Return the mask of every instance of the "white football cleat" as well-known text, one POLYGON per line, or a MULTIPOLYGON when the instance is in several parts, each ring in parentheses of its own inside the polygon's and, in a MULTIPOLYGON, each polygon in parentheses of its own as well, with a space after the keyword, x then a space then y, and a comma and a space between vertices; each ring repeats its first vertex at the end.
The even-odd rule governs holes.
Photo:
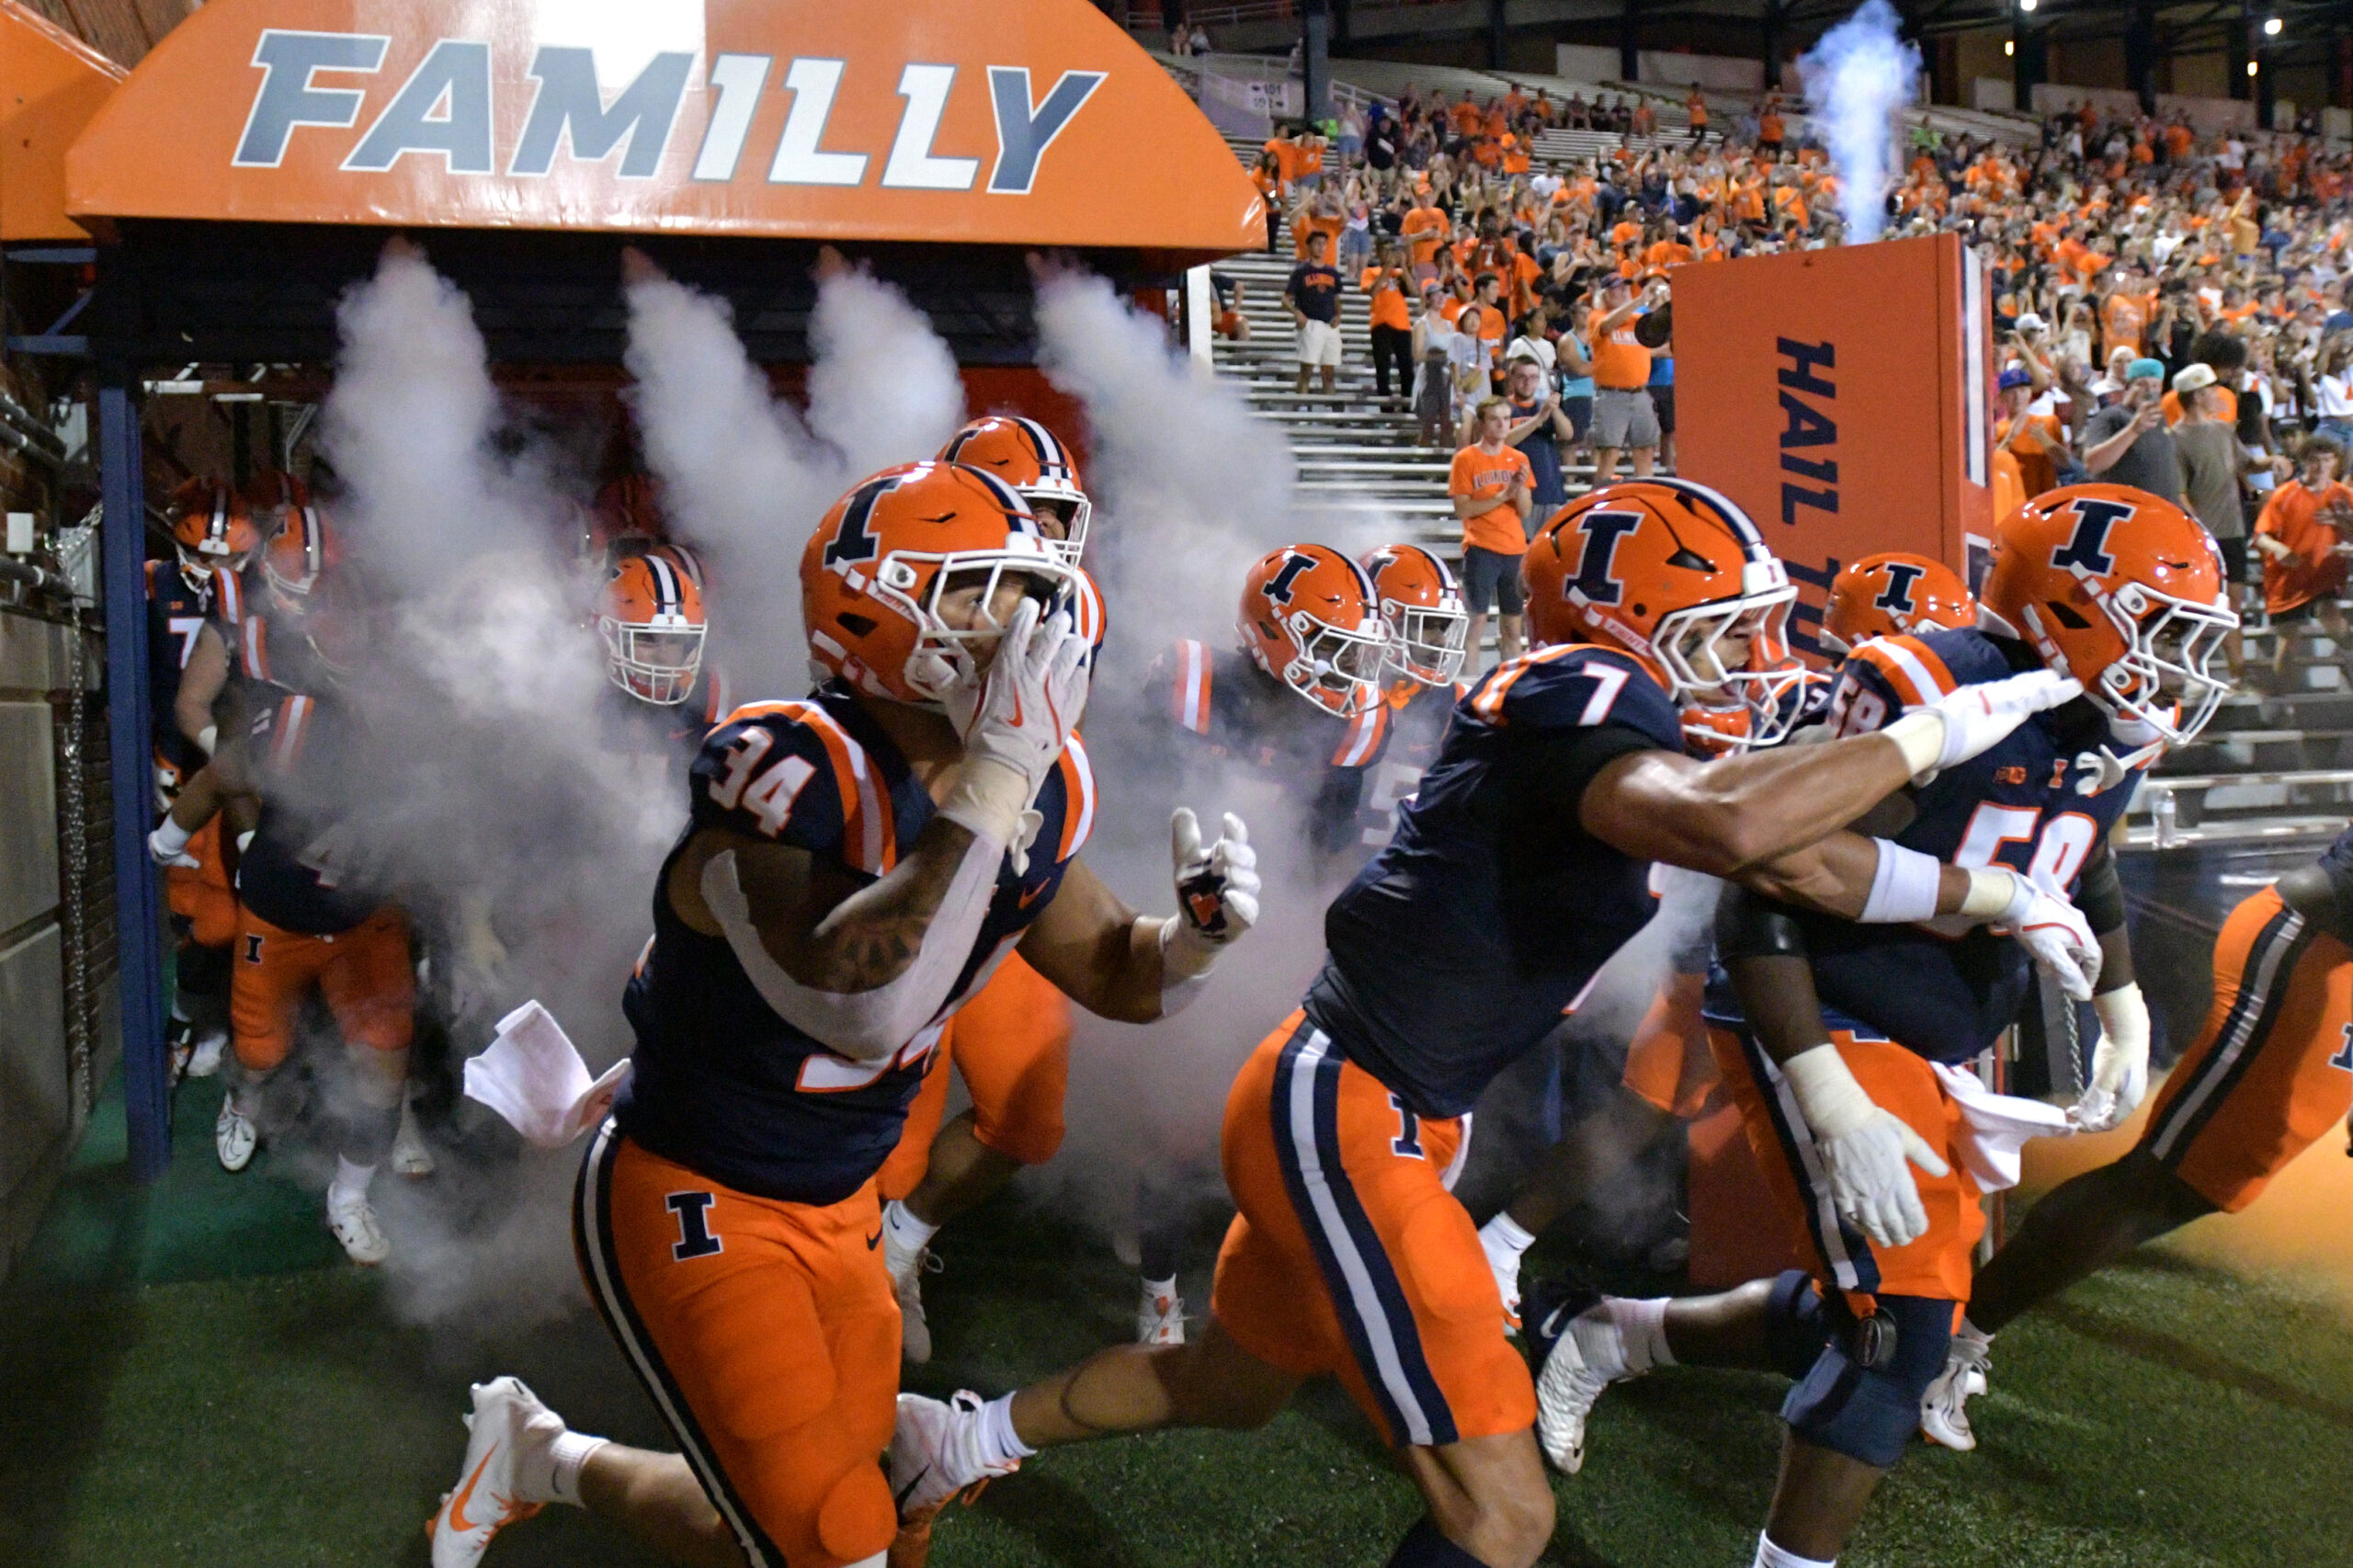
POLYGON ((1972 1451, 1977 1444, 1966 1411, 1966 1400, 1987 1392, 1991 1335, 1983 1335, 1965 1323, 1951 1336, 1945 1369, 1924 1392, 1921 1407, 1921 1430, 1931 1441, 1959 1451, 1972 1451))
POLYGON ((404 1096, 397 1132, 390 1152, 389 1163, 393 1172, 404 1179, 417 1180, 431 1176, 436 1169, 436 1160, 418 1130, 412 1102, 404 1096))
POLYGON ((971 1391, 960 1391, 947 1403, 903 1392, 898 1396, 896 1426, 887 1461, 889 1479, 903 1525, 930 1519, 949 1501, 998 1476, 1009 1474, 1019 1468, 1018 1460, 993 1467, 983 1460, 981 1429, 985 1402, 971 1391))
POLYGON ((1622 1335, 1604 1306, 1594 1306, 1574 1319, 1564 1330, 1559 1332, 1538 1379, 1538 1430, 1540 1447, 1548 1459, 1564 1474, 1577 1474, 1584 1461, 1586 1427, 1593 1406, 1608 1385, 1628 1376, 1622 1335))
POLYGON ((918 1364, 927 1363, 932 1355, 932 1342, 920 1293, 921 1276, 927 1270, 936 1271, 942 1266, 931 1257, 928 1248, 904 1249, 890 1237, 886 1224, 882 1245, 896 1300, 903 1316, 902 1345, 904 1360, 918 1364))
POLYGON ((331 1187, 327 1195, 326 1216, 328 1226, 353 1262, 364 1265, 379 1265, 389 1256, 390 1246, 365 1191, 352 1192, 331 1187))
POLYGON ((227 1028, 218 1026, 211 1026, 203 1030, 197 1038, 186 1068, 186 1076, 192 1078, 210 1077, 218 1074, 229 1036, 227 1028))
POLYGON ((539 1513, 545 1500, 519 1496, 517 1479, 526 1455, 535 1460, 532 1473, 552 1474, 552 1458, 541 1453, 566 1431, 564 1423, 517 1378, 506 1377, 470 1387, 474 1411, 463 1418, 471 1435, 458 1486, 443 1495, 440 1507, 427 1524, 432 1568, 474 1568, 493 1537, 507 1525, 539 1513))
POLYGON ((253 1121, 239 1106, 234 1091, 223 1095, 215 1127, 216 1154, 222 1168, 232 1173, 240 1172, 249 1165, 258 1143, 257 1131, 253 1121))
POLYGON ((1149 1281, 1143 1287, 1137 1313, 1137 1342, 1148 1346, 1183 1346, 1186 1342, 1185 1314, 1182 1297, 1172 1291, 1157 1290, 1149 1281))

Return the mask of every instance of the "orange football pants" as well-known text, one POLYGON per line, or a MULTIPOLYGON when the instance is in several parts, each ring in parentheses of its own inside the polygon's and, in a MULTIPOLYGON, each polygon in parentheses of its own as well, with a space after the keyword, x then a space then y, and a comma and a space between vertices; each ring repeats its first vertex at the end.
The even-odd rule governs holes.
POLYGON ((975 1136, 982 1144, 1027 1166, 1050 1162, 1063 1142, 1072 1025, 1069 1001, 1061 991, 1016 954, 1008 954, 988 983, 952 1016, 936 1048, 937 1056, 910 1108, 901 1140, 876 1178, 883 1199, 902 1199, 922 1183, 931 1147, 944 1119, 949 1064, 962 1076, 973 1103, 975 1136))
POLYGON ((819 1208, 740 1193, 630 1142, 608 1120, 592 1142, 575 1192, 574 1245, 589 1294, 753 1568, 838 1568, 884 1552, 896 1534, 896 1506, 878 1459, 893 1437, 900 1360, 900 1316, 880 1251, 881 1209, 871 1182, 844 1202, 819 1208))
POLYGON ((1228 1230, 1216 1267, 1211 1308, 1222 1325, 1253 1356, 1302 1377, 1332 1372, 1393 1445, 1436 1446, 1529 1428, 1535 1417, 1534 1388, 1524 1358, 1505 1340, 1502 1301, 1472 1221, 1448 1185, 1468 1135, 1467 1118, 1427 1121, 1402 1108, 1390 1091, 1295 1012, 1260 1043, 1230 1089, 1222 1133, 1224 1174, 1240 1212, 1228 1230))
POLYGON ((1852 1297, 1889 1294, 1964 1302, 1969 1299, 1973 1277, 1972 1252, 1984 1229, 1981 1190, 1959 1156, 1964 1119, 1927 1062, 1901 1045, 1832 1029, 1829 1039, 1873 1103, 1902 1119, 1948 1163, 1949 1174, 1939 1178, 1910 1165, 1928 1226, 1920 1237, 1902 1247, 1880 1248, 1836 1218, 1820 1156, 1785 1080, 1752 1038, 1711 1028, 1710 1039, 1724 1084, 1742 1114, 1744 1127, 1769 1192, 1815 1278, 1852 1297))
POLYGON ((2353 1105, 2353 953, 2266 887, 2240 904, 2225 922, 2213 953, 2213 1001, 2200 1035, 2174 1069, 2157 1096, 2141 1145, 2219 1209, 2235 1213, 2252 1204, 2286 1164, 2344 1120, 2353 1105))
POLYGON ((411 1042, 415 987, 407 922, 397 906, 387 904, 349 930, 331 936, 302 935, 276 927, 240 905, 232 980, 231 1008, 233 1048, 239 1064, 262 1073, 278 1067, 290 1052, 301 1002, 314 984, 325 999, 345 1043, 386 1051, 403 1050, 411 1042))
POLYGON ((169 913, 191 921, 190 938, 198 948, 225 949, 234 940, 238 927, 237 902, 222 857, 221 817, 215 815, 192 835, 185 852, 200 863, 196 868, 170 867, 164 873, 169 913))

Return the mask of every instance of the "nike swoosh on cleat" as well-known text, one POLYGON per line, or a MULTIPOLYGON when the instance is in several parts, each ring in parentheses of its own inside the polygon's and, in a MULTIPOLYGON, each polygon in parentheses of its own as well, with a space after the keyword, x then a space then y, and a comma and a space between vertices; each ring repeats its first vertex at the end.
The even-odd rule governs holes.
POLYGON ((927 1476, 933 1467, 927 1465, 894 1494, 894 1505, 903 1511, 907 1499, 927 1476))
POLYGON ((466 1517, 465 1508, 481 1477, 496 1450, 494 1444, 450 1501, 449 1514, 452 1528, 465 1533, 480 1527, 466 1517))

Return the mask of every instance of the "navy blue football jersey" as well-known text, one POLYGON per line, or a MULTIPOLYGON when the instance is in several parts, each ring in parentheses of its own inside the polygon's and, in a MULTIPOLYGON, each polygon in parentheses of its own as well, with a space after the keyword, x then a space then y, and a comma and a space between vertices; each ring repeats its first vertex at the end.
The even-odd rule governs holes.
POLYGON ((1147 678, 1154 703, 1146 711, 1166 716, 1181 800, 1199 791, 1184 788, 1183 774, 1198 759, 1234 759, 1277 782, 1308 808, 1310 840, 1325 856, 1339 853, 1355 846, 1368 777, 1380 761, 1389 735, 1389 709, 1381 703, 1349 720, 1319 709, 1260 669, 1240 650, 1217 651, 1198 641, 1183 640, 1154 663, 1147 678))
POLYGON ((1327 910, 1325 962, 1303 1003, 1311 1020, 1417 1115, 1443 1118, 1467 1111, 1497 1072, 1544 1039, 1608 958, 1649 920, 1657 903, 1647 886, 1650 865, 1590 836, 1578 823, 1575 802, 1598 767, 1632 750, 1682 750, 1679 715, 1663 687, 1627 653, 1585 646, 1552 646, 1488 672, 1456 706, 1438 756, 1400 813, 1395 835, 1327 910))
POLYGON ((868 881, 890 872, 935 813, 935 804, 893 744, 838 681, 800 701, 761 702, 734 710, 706 739, 689 772, 691 820, 655 882, 654 939, 626 991, 624 1009, 637 1035, 632 1081, 617 1108, 620 1130, 647 1148, 740 1190, 781 1200, 824 1206, 849 1198, 873 1175, 898 1142, 906 1109, 927 1069, 943 1023, 1051 902, 1093 824, 1094 788, 1083 744, 1074 736, 1034 802, 1044 822, 1021 873, 1006 858, 988 913, 942 1014, 886 1062, 858 1062, 835 1053, 779 1016, 751 983, 724 937, 699 934, 676 917, 665 894, 671 867, 697 831, 714 827, 793 846, 868 881))
POLYGON ((204 626, 218 621, 233 628, 242 603, 237 577, 222 568, 208 568, 195 579, 175 561, 155 560, 146 562, 151 707, 153 744, 159 767, 173 773, 172 789, 202 766, 206 759, 200 747, 182 732, 173 712, 183 676, 204 626))
POLYGON ((1358 812, 1360 843, 1376 848, 1388 843, 1394 835, 1399 809, 1413 798, 1424 775, 1436 763, 1456 704, 1470 688, 1459 682, 1441 688, 1409 681, 1386 694, 1387 734, 1358 812))
MULTIPOLYGON (((2080 699, 2029 719, 1998 744, 1912 792, 1915 820, 1893 838, 1903 846, 1961 867, 2009 866, 2052 893, 2072 897, 2082 869, 2123 814, 2145 763, 2120 769, 2105 715, 2080 699)), ((1918 926, 1863 925, 1813 912, 1800 912, 1827 1025, 1883 1034, 1929 1060, 1957 1064, 1975 1057, 2017 1018, 2030 984, 2030 960, 2018 942, 1952 919, 1918 926)), ((1868 733, 1964 685, 1991 682, 2042 666, 2026 645, 1969 629, 1872 640, 1858 647, 1839 671, 1826 721, 1836 736, 1868 733)), ((1719 1022, 1738 1022, 1738 1005, 1719 970, 1708 1013, 1719 1022)))
POLYGON ((386 902, 381 866, 381 850, 348 794, 351 781, 373 775, 361 755, 364 739, 357 715, 338 699, 279 689, 253 709, 244 754, 263 802, 255 835, 239 858, 236 885, 240 899, 260 918, 282 929, 313 935, 336 935, 362 923, 386 902))

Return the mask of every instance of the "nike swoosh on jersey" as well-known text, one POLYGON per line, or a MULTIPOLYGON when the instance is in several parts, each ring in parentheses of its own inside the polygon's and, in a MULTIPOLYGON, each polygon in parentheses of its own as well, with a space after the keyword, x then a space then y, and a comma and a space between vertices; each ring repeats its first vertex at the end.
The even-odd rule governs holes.
POLYGON ((871 1236, 867 1238, 866 1244, 870 1251, 874 1250, 879 1244, 884 1233, 879 1227, 877 1232, 871 1236))

